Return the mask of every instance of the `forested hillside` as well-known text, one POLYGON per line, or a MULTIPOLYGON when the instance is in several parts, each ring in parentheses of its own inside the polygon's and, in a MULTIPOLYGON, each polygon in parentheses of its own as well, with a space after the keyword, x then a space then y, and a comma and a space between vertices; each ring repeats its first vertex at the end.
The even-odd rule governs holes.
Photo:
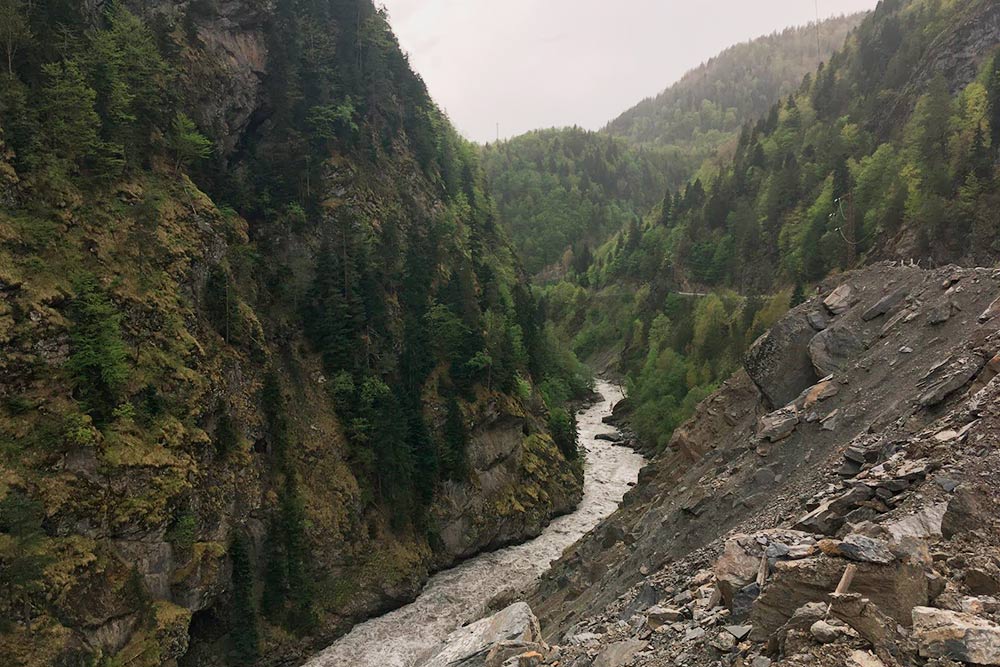
POLYGON ((1000 129, 1000 6, 986 1, 956 3, 896 0, 882 2, 835 56, 760 119, 743 125, 733 158, 708 180, 694 179, 641 222, 629 225, 596 252, 584 284, 603 290, 594 296, 569 283, 550 288, 550 301, 565 337, 574 336, 576 350, 585 354, 617 345, 629 378, 637 430, 646 441, 664 444, 678 421, 691 412, 691 396, 703 395, 737 368, 744 348, 787 307, 800 301, 811 284, 833 271, 882 258, 920 260, 926 265, 952 261, 982 264, 997 260, 997 161, 1000 129), (611 315, 590 306, 618 293, 611 315), (684 296, 679 292, 711 293, 708 297, 684 296))
POLYGON ((667 190, 677 190, 704 165, 706 173, 714 173, 721 148, 732 150, 741 124, 766 112, 780 97, 798 88, 804 76, 842 45, 847 34, 862 20, 863 14, 826 20, 819 25, 819 44, 816 25, 791 29, 734 47, 690 73, 655 99, 647 100, 618 118, 600 133, 575 128, 540 130, 483 148, 483 164, 501 216, 529 274, 550 270, 545 277, 584 273, 595 248, 611 235, 646 215, 667 190))
POLYGON ((862 13, 828 19, 815 24, 791 28, 731 47, 692 71, 654 98, 647 98, 609 123, 604 131, 613 136, 623 137, 631 143, 678 147, 683 154, 706 157, 735 134, 747 119, 765 115, 777 99, 796 90, 804 77, 843 46, 848 35, 866 16, 862 13))
POLYGON ((254 2, 35 3, 10 0, 0 13, 6 64, 0 81, 0 654, 3 665, 246 664, 304 653, 366 616, 414 596, 429 572, 481 550, 536 534, 552 515, 571 509, 582 493, 573 422, 562 403, 588 383, 541 325, 537 304, 497 223, 474 149, 458 137, 402 54, 383 14, 367 0, 308 0, 267 5, 254 2))
POLYGON ((667 152, 657 149, 635 149, 624 141, 578 128, 533 131, 502 143, 484 147, 482 161, 503 222, 507 228, 527 271, 535 274, 556 263, 562 271, 584 272, 591 259, 591 252, 612 234, 659 202, 668 182, 684 180, 683 167, 675 163, 667 152))

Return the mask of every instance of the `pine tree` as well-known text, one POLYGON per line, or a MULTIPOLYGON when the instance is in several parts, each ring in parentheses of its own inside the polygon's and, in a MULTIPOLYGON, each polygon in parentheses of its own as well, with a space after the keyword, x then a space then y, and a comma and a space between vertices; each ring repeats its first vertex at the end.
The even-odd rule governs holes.
POLYGON ((413 452, 414 464, 414 482, 420 506, 413 509, 430 506, 440 473, 440 462, 436 446, 423 417, 419 393, 411 396, 407 409, 407 424, 408 448, 413 452))
POLYGON ((267 422, 267 434, 272 453, 280 470, 285 471, 288 461, 288 451, 290 447, 290 438, 288 421, 285 409, 285 401, 279 376, 275 370, 271 369, 265 374, 261 394, 261 406, 267 422))
POLYGON ((362 390, 362 415, 369 428, 367 442, 375 457, 378 488, 383 499, 396 509, 405 508, 412 499, 412 495, 415 467, 414 455, 409 443, 408 424, 402 410, 400 401, 393 390, 379 379, 371 377, 365 380, 362 390))
POLYGON ((253 595, 254 581, 252 565, 250 558, 248 540, 242 532, 238 532, 232 542, 230 549, 230 558, 232 566, 232 609, 230 631, 234 657, 237 664, 243 665, 252 663, 259 656, 259 632, 257 624, 257 611, 253 595))
POLYGON ((986 180, 991 177, 993 170, 993 162, 990 155, 989 150, 985 143, 985 138, 982 126, 976 128, 972 146, 970 151, 969 162, 972 173, 979 179, 986 180))
POLYGON ((450 397, 447 403, 445 420, 442 435, 442 458, 445 474, 449 479, 459 481, 464 480, 467 474, 467 449, 468 437, 459 403, 455 397, 450 397))
POLYGON ((189 166, 210 156, 212 152, 212 144, 206 137, 199 132, 195 123, 183 112, 178 112, 174 119, 168 139, 168 145, 175 157, 175 171, 180 171, 182 166, 189 166))
POLYGON ((669 227, 672 221, 673 209, 674 205, 672 196, 670 190, 667 190, 661 205, 661 212, 658 221, 659 224, 665 227, 669 227))
POLYGON ((77 397, 98 424, 102 424, 109 420, 112 412, 117 405, 129 374, 126 349, 122 340, 120 328, 121 316, 109 298, 99 287, 95 278, 90 275, 77 280, 76 288, 77 292, 70 309, 72 324, 70 335, 71 348, 67 367, 73 378, 77 397))
POLYGON ((293 472, 288 472, 284 476, 278 495, 278 513, 273 517, 268 534, 268 552, 264 575, 264 586, 261 602, 261 610, 268 619, 298 633, 306 633, 314 627, 317 619, 314 603, 315 589, 312 579, 312 558, 306 530, 306 514, 304 504, 298 490, 297 478, 293 472))
POLYGON ((344 257, 333 248, 332 244, 326 243, 317 256, 313 280, 304 300, 301 311, 306 334, 314 348, 321 354, 327 372, 333 374, 346 370, 352 372, 358 369, 360 329, 364 320, 363 306, 358 296, 353 278, 356 273, 344 266, 344 257))
POLYGON ((790 300, 790 307, 793 308, 805 302, 806 298, 804 291, 804 286, 802 280, 796 280, 790 300))
POLYGON ((578 436, 576 418, 568 410, 561 408, 555 408, 550 411, 549 424, 549 429, 554 441, 567 460, 574 460, 579 457, 578 444, 578 436))
POLYGON ((40 117, 44 119, 45 126, 42 141, 48 153, 46 159, 66 171, 83 169, 102 153, 104 148, 98 137, 100 119, 95 109, 96 93, 88 84, 77 60, 65 60, 58 63, 49 63, 41 66, 47 80, 42 92, 40 117))

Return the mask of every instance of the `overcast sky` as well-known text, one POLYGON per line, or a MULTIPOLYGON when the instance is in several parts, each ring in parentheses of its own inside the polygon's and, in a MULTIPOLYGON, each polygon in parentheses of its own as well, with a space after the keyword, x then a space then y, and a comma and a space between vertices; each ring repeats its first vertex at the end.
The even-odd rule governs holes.
POLYGON ((664 89, 688 71, 730 45, 790 26, 815 20, 817 1, 821 17, 875 8, 875 0, 383 0, 399 40, 436 99, 465 137, 482 142, 494 140, 498 121, 502 138, 538 128, 573 124, 596 130, 633 104, 664 89))

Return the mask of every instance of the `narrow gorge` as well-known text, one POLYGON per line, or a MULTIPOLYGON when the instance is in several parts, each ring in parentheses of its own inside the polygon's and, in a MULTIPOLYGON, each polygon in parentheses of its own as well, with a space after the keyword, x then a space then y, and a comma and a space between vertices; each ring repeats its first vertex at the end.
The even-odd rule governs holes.
POLYGON ((710 0, 693 9, 684 3, 455 3, 448 0, 0 0, 0 347, 0 667, 950 667, 1000 665, 1000 124, 1000 0, 840 0, 837 8, 710 0), (662 92, 601 123, 578 124, 608 98, 609 81, 662 92), (496 120, 530 118, 538 129, 505 139, 496 120), (541 128, 556 108, 565 127, 541 128))
POLYGON ((432 577, 413 603, 357 626, 347 635, 306 663, 307 667, 336 667, 349 664, 358 667, 409 667, 425 664, 456 629, 487 614, 490 604, 499 599, 512 599, 534 586, 538 578, 565 550, 615 510, 626 491, 633 486, 645 459, 623 445, 614 443, 616 431, 602 421, 622 398, 621 388, 604 381, 597 381, 596 390, 600 398, 578 415, 580 449, 583 453, 585 481, 582 500, 573 512, 553 520, 538 537, 522 544, 481 555, 432 577))

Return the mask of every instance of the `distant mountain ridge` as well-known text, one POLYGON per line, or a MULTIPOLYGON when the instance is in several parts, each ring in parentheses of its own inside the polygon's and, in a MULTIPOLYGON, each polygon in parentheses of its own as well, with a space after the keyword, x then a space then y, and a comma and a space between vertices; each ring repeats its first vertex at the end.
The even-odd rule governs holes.
POLYGON ((681 79, 656 96, 643 100, 607 124, 603 131, 636 143, 667 145, 698 141, 699 137, 736 131, 742 122, 765 114, 776 100, 798 88, 803 78, 844 45, 845 39, 868 14, 862 12, 786 29, 732 46, 684 75, 681 79))

